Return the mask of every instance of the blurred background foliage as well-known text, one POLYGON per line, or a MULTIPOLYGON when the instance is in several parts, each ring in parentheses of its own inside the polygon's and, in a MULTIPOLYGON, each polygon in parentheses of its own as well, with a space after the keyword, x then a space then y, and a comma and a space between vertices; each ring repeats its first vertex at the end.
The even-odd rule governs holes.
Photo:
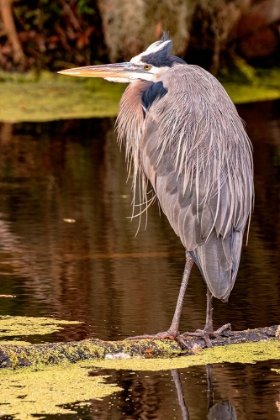
POLYGON ((103 40, 100 17, 95 1, 89 0, 57 0, 37 0, 21 1, 1 0, 0 55, 0 65, 5 70, 25 70, 33 68, 40 69, 56 69, 74 64, 81 65, 88 64, 93 60, 102 59, 106 50, 103 40))
POLYGON ((280 66, 280 0, 274 0, 99 0, 0 0, 0 67, 7 71, 25 71, 31 69, 39 70, 46 69, 54 71, 66 67, 87 65, 102 62, 128 60, 161 36, 162 30, 168 31, 174 42, 174 52, 188 61, 203 66, 216 75, 220 68, 249 66, 266 67, 280 66))

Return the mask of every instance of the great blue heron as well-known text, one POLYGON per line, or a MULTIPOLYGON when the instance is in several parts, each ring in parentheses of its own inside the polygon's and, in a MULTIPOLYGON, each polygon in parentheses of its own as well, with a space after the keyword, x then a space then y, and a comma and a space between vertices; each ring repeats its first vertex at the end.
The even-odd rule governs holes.
POLYGON ((214 332, 212 317, 212 297, 227 301, 235 282, 240 260, 243 235, 251 215, 254 191, 253 186, 253 168, 251 144, 235 106, 218 80, 205 70, 195 65, 189 65, 180 58, 172 55, 172 41, 164 34, 161 40, 153 43, 142 53, 134 57, 128 62, 84 67, 64 70, 59 73, 73 76, 100 77, 110 81, 129 83, 121 99, 117 123, 118 136, 125 142, 127 156, 131 159, 134 169, 133 181, 134 205, 138 180, 140 180, 140 200, 148 205, 147 192, 147 184, 150 180, 154 194, 174 231, 180 238, 186 250, 186 263, 174 316, 170 328, 165 332, 139 337, 164 338, 176 339, 181 345, 185 344, 184 338, 179 332, 179 323, 183 305, 183 301, 193 263, 196 263, 207 285, 207 302, 206 323, 203 330, 198 330, 192 334, 203 338, 208 346, 212 346, 211 339, 231 325, 226 324, 214 332))

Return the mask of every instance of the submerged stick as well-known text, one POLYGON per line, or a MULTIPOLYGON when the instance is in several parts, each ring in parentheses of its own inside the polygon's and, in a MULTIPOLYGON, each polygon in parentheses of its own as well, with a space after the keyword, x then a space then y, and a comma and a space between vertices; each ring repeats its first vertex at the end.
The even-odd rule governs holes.
MULTIPOLYGON (((104 341, 96 339, 88 339, 77 342, 71 342, 55 343, 18 345, 8 344, 0 344, 0 368, 14 368, 27 366, 46 365, 58 364, 66 361, 72 363, 79 361, 93 359, 123 359, 135 357, 148 358, 168 358, 192 355, 199 350, 206 347, 204 341, 195 337, 188 336, 183 338, 188 345, 190 349, 182 349, 176 341, 166 339, 164 340, 146 339, 115 341, 104 341)), ((242 331, 232 331, 225 336, 221 336, 212 340, 213 346, 227 346, 240 343, 249 343, 267 340, 276 339, 280 333, 280 326, 276 325, 274 326, 242 331)))

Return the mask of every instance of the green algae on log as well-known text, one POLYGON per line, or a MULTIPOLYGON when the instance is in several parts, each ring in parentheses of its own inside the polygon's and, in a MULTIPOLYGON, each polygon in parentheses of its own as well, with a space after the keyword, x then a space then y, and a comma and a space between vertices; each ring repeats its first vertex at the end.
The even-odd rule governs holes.
MULTIPOLYGON (((114 342, 91 339, 84 340, 79 342, 57 343, 50 343, 25 346, 8 344, 0 345, 0 368, 14 368, 26 366, 51 365, 68 362, 73 363, 84 360, 97 359, 127 359, 135 357, 142 358, 172 358, 183 355, 188 356, 198 353, 206 346, 203 340, 188 336, 185 340, 191 350, 181 348, 175 341, 169 340, 157 340, 151 339, 114 341, 114 342)), ((222 346, 227 347, 233 344, 258 342, 274 339, 278 337, 279 329, 278 325, 270 327, 262 328, 237 332, 232 332, 226 336, 221 336, 212 340, 213 346, 222 346)))
POLYGON ((254 364, 261 361, 280 360, 280 349, 278 340, 268 340, 256 342, 235 344, 228 346, 216 346, 212 348, 206 348, 195 354, 184 357, 157 359, 143 359, 139 358, 106 360, 93 360, 85 362, 81 362, 81 365, 97 368, 121 370, 144 371, 158 371, 174 369, 183 369, 195 366, 209 365, 229 363, 254 364))

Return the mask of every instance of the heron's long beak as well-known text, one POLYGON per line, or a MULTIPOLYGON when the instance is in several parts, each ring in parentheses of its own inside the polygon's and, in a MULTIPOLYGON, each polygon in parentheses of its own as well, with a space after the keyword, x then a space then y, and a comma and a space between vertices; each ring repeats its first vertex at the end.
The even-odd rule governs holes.
POLYGON ((75 68, 59 71, 58 73, 65 75, 75 76, 82 77, 97 77, 106 79, 107 78, 121 79, 128 79, 133 71, 134 70, 132 62, 125 62, 123 63, 110 64, 104 65, 88 66, 75 68))

